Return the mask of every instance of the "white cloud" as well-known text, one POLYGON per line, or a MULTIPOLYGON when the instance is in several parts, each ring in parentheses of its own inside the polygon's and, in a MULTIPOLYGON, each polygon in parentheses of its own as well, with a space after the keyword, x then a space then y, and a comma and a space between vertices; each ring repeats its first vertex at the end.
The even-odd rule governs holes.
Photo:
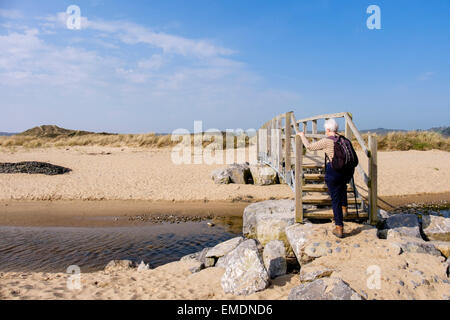
POLYGON ((0 17, 8 19, 19 19, 23 18, 23 14, 19 11, 18 10, 14 10, 4 9, 0 8, 0 17))
MULTIPOLYGON (((94 30, 115 36, 123 42, 129 45, 143 43, 161 49, 166 53, 172 53, 185 56, 210 57, 232 55, 235 51, 212 44, 210 41, 202 40, 196 40, 160 32, 155 32, 145 27, 130 22, 120 21, 113 21, 91 20, 82 16, 80 25, 82 29, 94 30)), ((66 12, 60 12, 55 15, 42 18, 48 23, 53 23, 54 27, 66 27, 66 22, 69 16, 66 12)))
POLYGON ((158 54, 153 54, 149 59, 145 59, 138 62, 138 66, 139 68, 148 69, 152 69, 156 70, 160 68, 164 63, 164 59, 162 55, 158 54))
POLYGON ((435 73, 433 72, 425 72, 421 74, 416 78, 420 81, 425 81, 430 80, 435 73))
MULTIPOLYGON (((213 44, 209 41, 189 39, 173 35, 153 32, 149 29, 129 22, 91 21, 84 18, 82 25, 83 30, 65 30, 65 15, 60 14, 40 20, 40 25, 30 28, 20 28, 10 25, 5 34, 0 34, 0 93, 3 105, 12 106, 9 117, 23 119, 14 110, 27 110, 31 118, 34 110, 40 110, 31 121, 38 121, 44 114, 41 110, 48 108, 49 116, 68 121, 89 121, 114 126, 113 131, 133 131, 124 127, 129 123, 136 123, 139 128, 152 128, 151 130, 167 130, 177 126, 190 125, 191 118, 203 119, 214 113, 219 122, 209 124, 220 128, 227 121, 233 122, 237 118, 243 123, 247 120, 240 114, 245 110, 272 115, 280 112, 270 109, 282 105, 294 105, 300 97, 296 94, 265 88, 264 80, 254 73, 249 71, 244 63, 234 60, 231 55, 233 51, 213 44)), ((76 124, 67 124, 71 127, 81 127, 76 124)), ((104 126, 100 130, 111 130, 104 126)))

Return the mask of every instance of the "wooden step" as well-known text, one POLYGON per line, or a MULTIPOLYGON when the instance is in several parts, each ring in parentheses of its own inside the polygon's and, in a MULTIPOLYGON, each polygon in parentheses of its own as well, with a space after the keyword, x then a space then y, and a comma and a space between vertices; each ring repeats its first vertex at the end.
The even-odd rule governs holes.
POLYGON ((304 174, 304 179, 307 180, 316 180, 314 181, 320 180, 324 180, 325 176, 324 174, 304 174))
MULTIPOLYGON (((304 204, 328 205, 332 204, 331 198, 329 195, 316 195, 312 196, 306 196, 302 197, 302 200, 304 204)), ((361 203, 361 199, 356 199, 356 203, 354 197, 347 197, 348 203, 349 204, 355 204, 355 203, 359 204, 361 203)))
POLYGON ((302 168, 307 169, 324 169, 324 165, 323 164, 315 163, 306 163, 308 164, 304 164, 303 163, 302 168))
MULTIPOLYGON (((304 218, 321 219, 332 219, 333 217, 333 213, 332 209, 314 209, 312 210, 305 210, 304 213, 304 218)), ((368 214, 366 211, 358 210, 358 217, 356 214, 356 210, 354 209, 349 209, 348 213, 346 217, 344 217, 344 220, 350 220, 360 218, 364 219, 368 218, 368 214)))
MULTIPOLYGON (((328 192, 328 188, 326 184, 306 184, 302 186, 302 191, 307 192, 328 192)), ((347 187, 347 191, 349 192, 353 192, 353 191, 352 187, 348 185, 347 187)))

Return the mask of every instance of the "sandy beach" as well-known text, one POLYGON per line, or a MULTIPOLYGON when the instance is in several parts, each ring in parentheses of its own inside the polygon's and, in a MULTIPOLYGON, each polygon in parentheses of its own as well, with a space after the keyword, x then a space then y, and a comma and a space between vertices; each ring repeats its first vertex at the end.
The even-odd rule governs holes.
MULTIPOLYGON (((41 161, 71 168, 71 173, 57 176, 18 174, 1 174, 0 179, 0 224, 22 226, 81 226, 130 225, 129 216, 144 214, 169 214, 207 216, 241 216, 244 208, 251 202, 272 199, 294 198, 292 192, 286 185, 261 186, 232 184, 216 185, 210 178, 211 171, 225 165, 176 165, 171 162, 170 149, 147 149, 84 147, 23 150, 13 152, 4 150, 0 152, 0 162, 41 161), (103 216, 109 219, 88 220, 92 216, 103 216)), ((69 290, 66 285, 69 275, 65 273, 19 272, 0 272, 0 299, 286 299, 292 288, 300 284, 299 274, 290 274, 274 279, 268 289, 248 296, 234 296, 223 292, 219 282, 225 270, 218 267, 208 268, 194 274, 189 271, 190 262, 178 261, 149 270, 139 272, 135 269, 86 273, 81 276, 82 290, 69 290)), ((423 254, 407 253, 400 255, 389 253, 388 244, 370 232, 358 231, 359 225, 348 223, 354 236, 344 239, 342 253, 316 259, 313 263, 335 269, 333 275, 346 281, 360 294, 369 299, 441 299, 450 294, 442 258, 423 254), (367 267, 374 264, 383 266, 382 289, 367 292, 365 280, 367 267), (431 285, 414 286, 420 281, 431 285), (407 265, 410 272, 400 271, 407 265), (355 252, 355 243, 360 247, 355 252)), ((450 154, 442 151, 397 151, 378 153, 380 206, 392 207, 412 202, 450 200, 450 154)), ((335 239, 331 234, 328 240, 334 243, 335 239)))
MULTIPOLYGON (((76 147, 72 148, 23 150, 13 152, 6 150, 0 151, 0 162, 39 161, 48 162, 74 170, 64 175, 54 176, 19 174, 1 174, 0 179, 0 200, 139 200, 162 201, 257 201, 273 198, 277 199, 294 197, 292 191, 285 185, 260 186, 231 184, 227 185, 216 185, 210 178, 211 171, 226 165, 191 164, 187 165, 176 165, 171 160, 171 149, 145 149, 90 147, 76 147)), ((446 193, 450 191, 450 152, 437 151, 406 151, 378 152, 378 193, 380 197, 446 193)), ((359 181, 360 177, 357 172, 356 177, 360 192, 364 195, 365 189, 359 181)), ((360 154, 361 165, 367 170, 367 163, 360 154)))
MULTIPOLYGON (((287 299, 291 289, 301 283, 298 274, 289 274, 275 278, 267 289, 247 296, 237 296, 224 293, 220 281, 225 269, 218 267, 208 268, 193 274, 188 270, 194 265, 189 261, 177 261, 154 269, 139 271, 135 269, 118 269, 81 274, 81 290, 70 290, 67 286, 69 275, 65 273, 0 273, 0 299, 206 299, 287 299)), ((398 255, 387 240, 378 239, 375 230, 353 223, 349 223, 346 231, 353 235, 338 242, 329 232, 322 240, 332 242, 332 248, 340 247, 342 251, 334 250, 333 254, 316 259, 310 265, 326 267, 335 270, 331 276, 343 279, 357 292, 367 299, 443 299, 450 295, 450 285, 447 279, 445 258, 417 253, 405 253, 398 255), (378 265, 381 269, 380 287, 368 289, 368 267, 378 265)))

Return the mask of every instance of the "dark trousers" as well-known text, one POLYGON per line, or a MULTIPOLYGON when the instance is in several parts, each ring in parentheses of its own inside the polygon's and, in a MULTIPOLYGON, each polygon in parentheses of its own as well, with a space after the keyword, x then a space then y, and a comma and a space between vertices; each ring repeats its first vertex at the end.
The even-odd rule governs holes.
POLYGON ((349 183, 353 175, 354 171, 342 173, 337 171, 332 168, 331 163, 327 163, 326 168, 325 181, 328 187, 329 193, 331 197, 335 224, 338 226, 343 226, 343 217, 342 206, 348 206, 347 197, 347 183, 349 183))

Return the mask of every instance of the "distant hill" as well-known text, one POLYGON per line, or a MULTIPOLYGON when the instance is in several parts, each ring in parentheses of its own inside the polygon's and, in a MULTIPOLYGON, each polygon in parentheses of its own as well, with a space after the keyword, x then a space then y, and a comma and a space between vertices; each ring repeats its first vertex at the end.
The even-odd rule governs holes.
POLYGON ((16 133, 2 132, 0 132, 0 136, 10 136, 18 134, 16 133))
MULTIPOLYGON (((41 125, 43 126, 38 126, 27 130, 17 135, 24 136, 46 137, 50 138, 60 136, 81 136, 91 134, 95 134, 97 133, 86 131, 78 130, 74 130, 62 128, 55 125, 41 125)), ((103 132, 96 134, 108 135, 112 135, 112 133, 107 133, 103 132)))
POLYGON ((361 133, 368 133, 368 132, 377 134, 378 135, 383 135, 387 134, 391 132, 407 132, 407 130, 399 129, 393 129, 379 128, 375 128, 377 129, 364 130, 360 130, 361 133))
POLYGON ((450 135, 450 127, 448 126, 444 127, 437 127, 429 129, 428 131, 431 131, 439 133, 446 137, 449 137, 450 135))

